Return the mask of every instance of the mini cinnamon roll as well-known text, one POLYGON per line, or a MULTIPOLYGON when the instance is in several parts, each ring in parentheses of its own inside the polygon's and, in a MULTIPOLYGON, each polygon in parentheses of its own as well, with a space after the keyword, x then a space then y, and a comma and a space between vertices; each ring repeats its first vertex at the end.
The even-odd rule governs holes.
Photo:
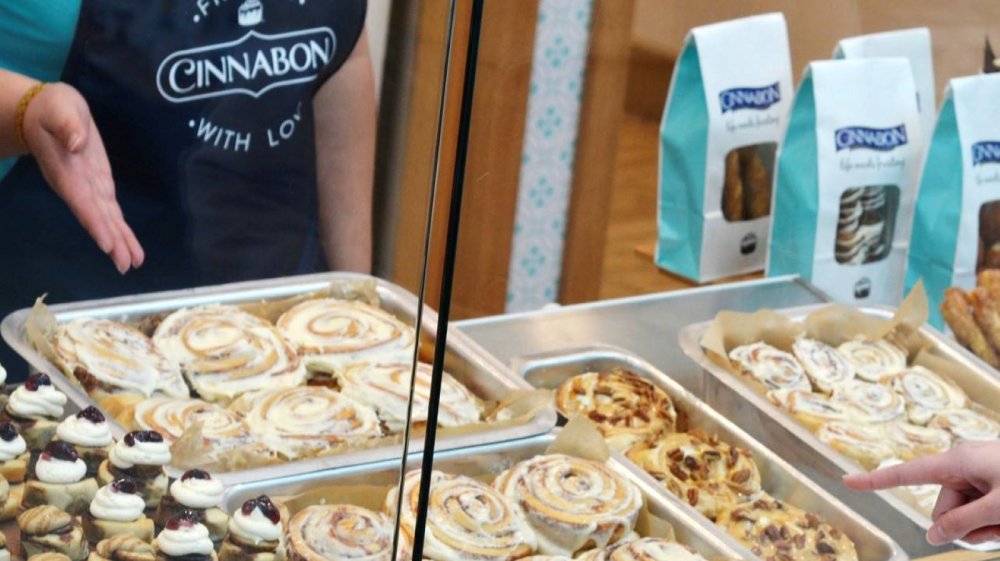
POLYGON ((245 502, 229 521, 228 528, 229 532, 222 544, 219 554, 220 561, 281 561, 286 558, 282 542, 283 528, 280 511, 265 494, 245 502))
POLYGON ((48 375, 41 373, 32 373, 27 379, 24 384, 16 389, 11 395, 1 415, 0 420, 13 424, 28 446, 29 451, 39 453, 45 447, 55 434, 59 419, 62 417, 67 397, 53 386, 48 375))
POLYGON ((730 358, 744 376, 754 379, 763 385, 766 391, 785 390, 811 391, 812 387, 804 369, 793 355, 780 350, 765 343, 760 342, 738 347, 730 351, 730 358))
POLYGON ((815 339, 798 338, 793 345, 793 353, 800 362, 813 385, 818 391, 828 394, 833 392, 836 387, 854 379, 855 375, 855 370, 853 365, 833 347, 815 339))
POLYGON ((948 450, 953 444, 952 435, 946 430, 938 428, 920 426, 904 422, 896 422, 885 425, 885 435, 888 440, 896 449, 897 455, 904 460, 908 460, 930 455, 934 455, 948 450))
POLYGON ((165 468, 171 461, 170 446, 157 431, 130 431, 112 449, 107 460, 102 463, 98 471, 97 481, 102 485, 106 485, 117 479, 125 477, 135 480, 139 494, 145 500, 147 508, 156 508, 167 491, 168 479, 165 468))
POLYGON ((75 415, 66 418, 57 426, 55 438, 72 445, 87 467, 87 477, 95 477, 101 463, 105 460, 112 445, 112 437, 110 427, 104 415, 95 407, 89 406, 75 415))
POLYGON ((864 380, 871 382, 880 382, 903 371, 907 365, 907 355, 905 351, 894 344, 886 340, 869 341, 860 338, 841 344, 837 350, 854 366, 857 376, 864 380))
POLYGON ((665 560, 676 561, 705 561, 705 559, 690 547, 661 538, 653 537, 647 537, 622 543, 604 549, 585 553, 577 558, 578 561, 661 561, 665 560))
POLYGON ((170 485, 168 494, 161 499, 154 516, 155 523, 160 528, 165 527, 168 521, 188 510, 195 512, 200 515, 202 523, 208 528, 211 539, 218 544, 225 537, 229 521, 229 515, 218 506, 222 504, 225 489, 222 483, 207 472, 197 469, 187 471, 170 485))
POLYGON ((907 417, 913 423, 925 426, 938 411, 967 407, 968 397, 960 387, 922 366, 914 366, 895 376, 891 380, 893 389, 905 398, 907 417))
POLYGON ((885 460, 895 456, 895 447, 887 441, 883 430, 876 426, 835 421, 824 424, 817 433, 818 438, 846 456, 853 459, 869 470, 885 460))
POLYGON ((988 441, 1000 438, 1000 423, 984 415, 970 409, 953 409, 936 413, 928 424, 929 427, 944 429, 951 433, 957 442, 980 441, 988 441))
POLYGON ((254 439, 245 420, 239 415, 221 406, 198 399, 152 398, 139 403, 135 409, 134 420, 137 427, 143 430, 153 430, 161 434, 168 442, 172 443, 177 440, 195 423, 201 423, 201 436, 214 454, 222 455, 249 444, 254 439))
POLYGON ((152 545, 155 553, 156 561, 217 561, 218 559, 207 529, 201 522, 198 514, 186 511, 180 515, 168 521, 167 525, 157 536, 152 545))
POLYGON ((864 413, 856 407, 842 401, 833 400, 830 396, 821 393, 797 391, 778 391, 774 392, 768 392, 767 396, 770 401, 785 410, 808 429, 814 431, 824 424, 831 421, 850 421, 864 417, 864 413))
POLYGON ((52 505, 72 515, 78 515, 86 512, 98 489, 97 483, 93 477, 86 477, 86 465, 69 443, 53 440, 44 450, 34 468, 34 477, 29 478, 25 485, 22 507, 26 509, 44 505, 52 505))
POLYGON ((135 482, 127 478, 119 478, 98 490, 87 511, 83 513, 82 523, 85 535, 90 543, 96 543, 116 535, 130 535, 150 543, 154 533, 154 522, 144 515, 145 501, 138 494, 135 482))
POLYGON ((840 386, 833 395, 832 401, 850 406, 861 412, 862 416, 853 420, 857 422, 885 423, 903 419, 905 415, 906 402, 903 397, 893 391, 885 385, 855 380, 840 386))
POLYGON ((17 516, 17 524, 21 532, 21 545, 27 558, 47 552, 59 553, 67 556, 73 561, 83 561, 89 554, 87 543, 78 517, 74 517, 55 506, 45 505, 28 509, 17 516))
MULTIPOLYGON (((285 558, 291 561, 327 561, 334 559, 349 561, 391 561, 394 527, 394 523, 389 516, 352 505, 313 505, 303 509, 292 518, 288 528, 285 558)), ((409 560, 409 553, 403 551, 405 542, 401 542, 400 561, 409 560)), ((400 531, 401 540, 406 536, 405 515, 400 531)), ((425 551, 433 538, 428 527, 425 551)))
POLYGON ((88 561, 155 561, 155 554, 151 544, 131 535, 125 534, 110 537, 98 543, 90 554, 88 561))

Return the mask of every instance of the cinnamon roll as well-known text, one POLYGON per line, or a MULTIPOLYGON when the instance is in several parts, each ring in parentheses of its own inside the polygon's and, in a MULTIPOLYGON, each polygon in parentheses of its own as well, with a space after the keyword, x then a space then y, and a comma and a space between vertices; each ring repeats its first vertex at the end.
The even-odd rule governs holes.
POLYGON ((57 330, 54 346, 62 368, 70 378, 75 378, 91 396, 99 401, 106 397, 119 394, 130 394, 149 398, 156 391, 174 397, 187 396, 189 392, 178 367, 159 351, 148 337, 137 329, 125 324, 105 319, 80 318, 60 325, 57 330))
POLYGON ((717 524, 747 547, 760 559, 794 559, 798 561, 858 561, 858 555, 855 545, 845 534, 817 516, 764 494, 761 498, 747 504, 732 506, 718 514, 717 524))
POLYGON ((59 441, 53 441, 48 444, 36 463, 34 476, 26 482, 21 506, 26 509, 44 505, 53 505, 72 515, 83 514, 99 489, 96 480, 92 477, 86 477, 87 467, 70 444, 59 441))
POLYGON ((247 422, 253 434, 269 447, 289 459, 315 456, 343 444, 355 443, 383 435, 380 423, 374 410, 328 388, 303 386, 304 387, 259 392, 253 396, 253 404, 247 416, 247 422))
MULTIPOLYGON (((352 505, 314 505, 302 509, 292 518, 288 528, 285 557, 290 561, 327 561, 334 559, 349 561, 391 561, 394 525, 389 516, 352 505)), ((431 536, 429 530, 426 545, 430 544, 431 536)), ((399 560, 410 558, 400 554, 399 560)))
POLYGON ((202 470, 196 469, 184 472, 181 477, 170 484, 169 493, 162 498, 155 512, 154 521, 158 527, 165 527, 169 520, 181 515, 186 509, 196 513, 209 531, 210 539, 217 543, 222 541, 226 534, 229 521, 229 515, 219 507, 222 503, 225 490, 224 485, 210 474, 202 470))
POLYGON ((864 413, 852 404, 842 400, 836 400, 827 395, 813 392, 795 391, 781 391, 779 392, 769 392, 767 395, 770 401, 783 408, 798 421, 811 430, 814 431, 824 424, 831 421, 850 421, 864 417, 864 413))
POLYGON ((26 442, 29 451, 39 453, 55 435, 59 419, 62 417, 67 400, 67 396, 53 386, 48 375, 36 372, 29 375, 24 384, 16 389, 12 393, 0 416, 0 420, 11 423, 26 442))
POLYGON ((833 392, 835 388, 855 378, 855 368, 836 348, 814 339, 798 338, 793 345, 793 353, 803 367, 814 387, 819 391, 828 394, 833 392))
MULTIPOLYGON (((374 409, 391 432, 402 431, 405 427, 413 363, 396 363, 361 364, 346 368, 336 377, 342 394, 374 409)), ((482 404, 469 390, 445 371, 442 382, 438 418, 438 426, 453 427, 477 423, 481 420, 482 404)), ((412 419, 418 427, 426 424, 431 378, 431 364, 419 363, 416 368, 412 419)))
POLYGON ((142 401, 135 407, 134 420, 137 427, 143 430, 155 430, 171 443, 177 440, 195 423, 201 423, 201 433, 206 442, 211 444, 212 451, 222 454, 249 443, 253 437, 245 420, 234 412, 215 404, 196 399, 154 398, 142 401))
POLYGON ((818 438, 836 450, 862 464, 865 468, 872 469, 881 462, 895 455, 895 447, 888 442, 882 429, 875 426, 836 421, 824 424, 817 433, 818 438))
MULTIPOLYGON (((536 550, 537 540, 535 533, 511 500, 495 489, 472 478, 433 471, 427 509, 427 517, 424 545, 424 557, 444 561, 455 561, 472 558, 488 561, 514 560, 527 556, 536 550)), ((406 474, 403 485, 403 496, 399 522, 401 535, 408 544, 413 542, 417 513, 420 471, 415 470, 406 474)), ((396 510, 399 488, 393 488, 385 499, 384 512, 388 515, 396 510)))
POLYGON ((936 413, 928 424, 929 427, 944 429, 951 433, 957 442, 994 440, 1000 438, 1000 423, 984 415, 970 409, 954 409, 936 413))
POLYGON ((83 533, 79 518, 71 515, 54 506, 45 505, 27 509, 17 516, 17 524, 21 532, 21 544, 25 557, 29 558, 46 552, 62 553, 74 561, 82 561, 88 557, 88 545, 83 533))
POLYGON ((95 477, 101 463, 107 458, 112 442, 112 436, 110 426, 103 414, 95 407, 89 406, 75 415, 69 416, 58 425, 55 438, 68 443, 72 445, 87 468, 87 477, 95 477))
POLYGON ((311 370, 335 373, 350 365, 365 362, 405 362, 413 360, 415 333, 413 328, 387 312, 362 302, 323 298, 303 302, 286 311, 278 320, 277 327, 311 370))
POLYGON ((661 538, 653 537, 646 537, 612 546, 605 549, 585 553, 576 559, 580 561, 661 561, 665 560, 676 561, 705 561, 705 559, 691 548, 687 546, 661 538))
POLYGON ((938 411, 967 407, 968 397, 963 390, 950 381, 921 366, 915 366, 908 369, 892 378, 892 386, 895 391, 905 398, 907 416, 912 423, 925 426, 938 411))
POLYGON ((152 543, 157 561, 217 561, 218 558, 206 527, 202 524, 197 514, 190 511, 185 511, 180 515, 170 520, 152 543))
POLYGON ((602 548, 633 537, 633 531, 643 500, 640 490, 632 483, 614 472, 606 464, 563 455, 551 454, 538 456, 521 462, 499 475, 493 485, 514 504, 538 535, 538 552, 545 554, 572 556, 587 549, 602 548))
POLYGON ((720 441, 717 436, 708 436, 696 429, 688 433, 677 433, 665 435, 657 440, 641 443, 628 450, 627 456, 645 471, 664 484, 669 491, 713 520, 720 509, 731 504, 743 502, 761 490, 761 478, 758 468, 748 452, 720 441))
POLYGON ((791 354, 780 350, 765 343, 759 342, 738 347, 730 351, 730 359, 739 367, 742 374, 757 381, 763 385, 766 391, 783 390, 791 390, 810 391, 812 387, 804 369, 795 357, 791 354))
POLYGON ((575 376, 565 381, 556 391, 556 407, 563 416, 584 415, 596 425, 612 448, 623 451, 635 444, 662 434, 676 431, 677 414, 670 398, 664 391, 634 373, 619 369, 611 372, 591 372, 575 376))
POLYGON ((856 408, 862 413, 861 417, 853 419, 858 422, 884 423, 902 419, 905 415, 906 402, 903 397, 893 391, 885 385, 855 380, 840 386, 833 395, 832 401, 856 408))
POLYGON ((228 401, 247 391, 298 386, 304 381, 306 373, 294 350, 271 324, 234 306, 217 305, 182 309, 169 314, 159 325, 153 336, 153 342, 167 357, 177 362, 193 388, 204 399, 211 401, 228 401))
POLYGON ((138 494, 135 482, 127 478, 120 478, 99 489, 89 506, 89 510, 84 512, 82 520, 84 532, 89 542, 94 543, 119 535, 130 535, 147 542, 152 542, 154 531, 154 522, 144 515, 145 501, 138 494))
POLYGON ((905 422, 896 422, 885 425, 885 435, 888 440, 896 449, 897 455, 904 460, 909 460, 924 456, 937 454, 946 451, 952 446, 953 440, 951 435, 948 431, 943 429, 910 424, 905 422))
POLYGON ((228 527, 229 531, 221 547, 219 554, 220 561, 282 561, 285 557, 282 541, 283 527, 280 511, 265 494, 245 502, 229 521, 228 527))
POLYGON ((905 351, 896 345, 886 340, 869 341, 859 338, 842 344, 837 349, 854 367, 858 377, 871 382, 880 382, 903 371, 907 365, 907 355, 905 351))
POLYGON ((155 561, 155 554, 151 544, 131 535, 118 535, 98 542, 87 561, 155 561))

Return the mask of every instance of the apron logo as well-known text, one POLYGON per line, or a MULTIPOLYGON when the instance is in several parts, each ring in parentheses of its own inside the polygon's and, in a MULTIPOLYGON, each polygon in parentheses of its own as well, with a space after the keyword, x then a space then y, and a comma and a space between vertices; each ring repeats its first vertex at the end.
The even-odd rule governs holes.
MULTIPOLYGON (((166 100, 178 103, 228 95, 246 95, 256 98, 272 89, 311 81, 316 77, 320 69, 331 61, 336 49, 336 36, 329 27, 311 29, 274 35, 262 34, 252 30, 236 41, 178 51, 170 55, 160 64, 157 74, 157 88, 166 100)), ((254 12, 248 12, 248 18, 262 18, 262 8, 254 12)), ((243 7, 258 0, 250 0, 240 8, 240 23, 244 20, 243 7)))
POLYGON ((263 21, 263 7, 260 0, 246 0, 238 9, 238 22, 240 26, 247 27, 255 26, 263 21))
POLYGON ((836 152, 845 149, 851 150, 865 148, 880 151, 889 151, 906 144, 908 140, 905 125, 901 124, 895 127, 885 128, 855 127, 846 127, 835 130, 835 138, 836 152))
POLYGON ((765 110, 781 100, 779 81, 767 86, 754 88, 748 87, 733 88, 722 91, 719 95, 720 104, 722 113, 744 109, 765 110))
POLYGON ((1000 163, 1000 141, 982 141, 972 144, 973 166, 976 166, 987 163, 1000 163))

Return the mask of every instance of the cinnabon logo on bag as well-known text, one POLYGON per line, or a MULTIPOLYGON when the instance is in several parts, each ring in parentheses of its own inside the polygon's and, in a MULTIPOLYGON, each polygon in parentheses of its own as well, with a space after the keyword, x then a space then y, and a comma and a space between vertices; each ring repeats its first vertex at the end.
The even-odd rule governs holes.
POLYGON ((313 80, 323 66, 330 62, 336 50, 336 36, 331 28, 322 27, 268 36, 252 30, 236 41, 178 51, 165 58, 157 71, 157 86, 164 99, 177 103, 228 95, 247 95, 255 98, 272 89, 313 80))
POLYGON ((869 297, 871 292, 871 281, 867 278, 862 278, 855 284, 854 289, 854 295, 856 299, 864 299, 869 297))
POLYGON ((722 113, 744 109, 764 110, 770 107, 781 100, 779 82, 763 87, 741 87, 724 90, 719 95, 720 104, 722 113))
POLYGON ((975 166, 987 163, 1000 163, 1000 141, 982 141, 974 143, 972 147, 973 165, 975 166))
POLYGON ((757 243, 758 241, 756 235, 753 233, 748 233, 741 239, 740 246, 740 251, 742 255, 748 255, 754 253, 757 247, 757 243))
POLYGON ((904 123, 894 127, 886 128, 854 127, 846 127, 835 130, 836 151, 847 149, 852 150, 865 148, 880 151, 889 151, 906 144, 908 140, 906 129, 904 123))

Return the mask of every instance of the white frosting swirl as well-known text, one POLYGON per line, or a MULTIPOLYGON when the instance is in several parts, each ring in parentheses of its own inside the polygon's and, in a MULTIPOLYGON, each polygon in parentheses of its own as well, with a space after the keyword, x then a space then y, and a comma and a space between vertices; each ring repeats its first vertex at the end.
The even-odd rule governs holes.
POLYGON ((134 439, 134 445, 130 446, 122 439, 112 448, 109 454, 109 460, 115 466, 121 469, 129 469, 137 465, 151 466, 168 464, 171 460, 169 444, 165 441, 157 442, 144 442, 134 439))
POLYGON ((145 507, 145 500, 137 494, 133 494, 116 491, 112 484, 99 488, 89 507, 90 513, 97 519, 123 522, 134 521, 142 517, 145 507))
POLYGON ((58 484, 63 484, 74 483, 82 480, 86 473, 87 468, 85 463, 79 458, 72 462, 60 459, 43 454, 38 460, 35 467, 35 473, 38 480, 45 483, 58 484))
POLYGON ((26 386, 22 385, 13 392, 8 401, 7 408, 9 412, 18 417, 40 417, 57 418, 62 416, 67 399, 66 395, 61 392, 51 385, 41 385, 34 391, 29 390, 26 386))
POLYGON ((24 454, 27 449, 26 443, 21 435, 17 434, 13 440, 8 441, 0 438, 0 462, 4 462, 12 460, 24 454))
POLYGON ((278 541, 281 537, 282 529, 280 522, 276 524, 263 514, 259 508, 254 508, 250 515, 245 515, 240 508, 229 520, 229 531, 250 543, 257 544, 268 541, 278 541))
POLYGON ((109 425, 106 421, 95 423, 88 419, 73 415, 64 420, 58 425, 56 433, 60 440, 76 445, 90 447, 103 447, 112 443, 112 437, 109 425))
POLYGON ((172 483, 170 487, 171 496, 182 505, 193 508, 206 509, 220 505, 224 494, 224 485, 215 478, 205 479, 189 478, 187 479, 179 479, 172 483))
POLYGON ((182 523, 178 529, 165 528, 155 539, 155 549, 171 557, 178 557, 188 555, 211 555, 215 550, 207 528, 203 524, 197 523, 192 524, 182 523))
POLYGON ((4 383, 5 384, 7 376, 7 372, 4 367, 0 363, 0 385, 1 387, 4 383))

